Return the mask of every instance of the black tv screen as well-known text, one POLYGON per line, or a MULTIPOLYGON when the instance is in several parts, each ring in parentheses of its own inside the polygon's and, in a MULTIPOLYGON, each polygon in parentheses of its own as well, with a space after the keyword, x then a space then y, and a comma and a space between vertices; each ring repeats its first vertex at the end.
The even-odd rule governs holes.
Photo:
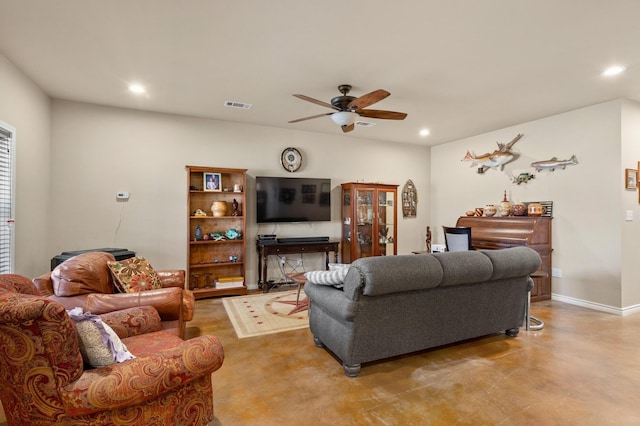
POLYGON ((331 221, 331 206, 330 199, 331 183, 329 179, 275 177, 256 177, 256 199, 257 223, 287 222, 304 222, 331 221))

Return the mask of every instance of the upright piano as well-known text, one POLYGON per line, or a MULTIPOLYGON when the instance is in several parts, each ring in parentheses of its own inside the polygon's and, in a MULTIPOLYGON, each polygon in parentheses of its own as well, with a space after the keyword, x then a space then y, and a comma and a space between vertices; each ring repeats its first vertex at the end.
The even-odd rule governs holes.
POLYGON ((514 216, 504 217, 465 217, 458 218, 456 226, 463 227, 471 227, 473 249, 499 249, 517 246, 527 246, 538 252, 542 260, 541 269, 532 275, 535 284, 531 294, 531 302, 551 299, 552 238, 551 217, 514 216))

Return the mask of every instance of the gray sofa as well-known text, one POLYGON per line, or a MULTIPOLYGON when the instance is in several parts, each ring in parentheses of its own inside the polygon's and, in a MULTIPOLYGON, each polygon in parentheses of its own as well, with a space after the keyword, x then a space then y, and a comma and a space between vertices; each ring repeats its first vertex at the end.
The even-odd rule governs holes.
POLYGON ((383 359, 500 332, 515 337, 524 321, 528 292, 534 285, 529 275, 539 269, 541 260, 535 251, 525 246, 507 249, 363 258, 352 263, 344 279, 343 288, 327 285, 318 285, 309 280, 303 288, 311 302, 309 313, 310 328, 317 347, 325 347, 342 360, 345 374, 354 378, 360 373, 362 363, 383 359))

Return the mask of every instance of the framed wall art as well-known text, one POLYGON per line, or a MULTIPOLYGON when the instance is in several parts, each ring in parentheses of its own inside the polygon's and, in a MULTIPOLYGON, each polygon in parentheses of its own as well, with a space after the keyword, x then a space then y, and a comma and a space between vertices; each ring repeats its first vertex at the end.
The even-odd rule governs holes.
POLYGON ((637 189, 638 170, 636 169, 625 169, 625 188, 628 189, 637 189))

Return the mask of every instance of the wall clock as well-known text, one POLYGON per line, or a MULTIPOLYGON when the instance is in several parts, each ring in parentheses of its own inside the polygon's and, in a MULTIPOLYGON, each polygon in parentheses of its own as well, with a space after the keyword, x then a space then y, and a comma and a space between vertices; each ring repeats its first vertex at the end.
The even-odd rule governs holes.
POLYGON ((289 148, 284 149, 281 155, 281 163, 284 168, 289 172, 293 172, 297 171, 300 167, 302 162, 302 157, 300 153, 297 149, 292 147, 287 147, 289 148))

